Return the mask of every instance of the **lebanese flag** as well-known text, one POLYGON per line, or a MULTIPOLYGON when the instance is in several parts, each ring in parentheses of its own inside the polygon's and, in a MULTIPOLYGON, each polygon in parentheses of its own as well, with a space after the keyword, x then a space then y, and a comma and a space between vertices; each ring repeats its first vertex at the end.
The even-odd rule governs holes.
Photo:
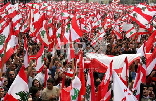
POLYGON ((24 58, 24 67, 27 68, 28 66, 29 61, 28 58, 28 45, 26 37, 24 40, 24 49, 25 53, 24 58))
POLYGON ((146 65, 147 67, 146 72, 146 76, 150 74, 156 65, 156 47, 150 57, 146 60, 146 65))
POLYGON ((71 33, 71 40, 74 41, 81 37, 83 34, 79 27, 77 23, 76 17, 75 15, 72 19, 71 24, 71 29, 70 27, 71 33))
POLYGON ((67 68, 67 71, 63 73, 67 76, 72 77, 74 76, 74 73, 71 68, 67 68))
POLYGON ((121 32, 120 34, 120 30, 119 26, 116 25, 114 28, 113 33, 114 31, 114 33, 117 37, 117 39, 122 39, 123 38, 121 32))
POLYGON ((71 60, 71 59, 75 58, 75 50, 73 46, 73 45, 72 41, 71 43, 69 43, 68 51, 67 54, 68 52, 67 57, 69 63, 71 60))
POLYGON ((72 87, 72 88, 70 92, 71 100, 69 101, 78 101, 78 97, 81 87, 81 81, 80 80, 76 75, 73 81, 72 79, 72 85, 71 83, 72 87))
POLYGON ((144 81, 145 79, 143 78, 146 78, 142 75, 144 75, 142 71, 142 66, 140 65, 139 64, 138 69, 136 75, 136 76, 133 86, 133 90, 136 90, 136 97, 139 101, 140 95, 140 87, 141 83, 146 82, 144 81))
POLYGON ((114 97, 114 101, 138 101, 131 91, 126 87, 126 86, 120 79, 116 72, 114 72, 113 75, 113 89, 114 97))
POLYGON ((50 37, 48 33, 47 32, 47 28, 46 30, 47 25, 46 20, 43 20, 43 24, 42 28, 41 28, 39 33, 38 36, 39 40, 45 45, 43 46, 48 46, 53 42, 50 41, 50 37))
POLYGON ((11 35, 10 38, 9 42, 7 44, 6 51, 4 54, 4 50, 2 54, 5 56, 1 58, 3 59, 0 60, 0 65, 2 65, 2 60, 4 64, 5 63, 6 63, 10 57, 11 57, 15 50, 14 48, 16 45, 16 36, 15 35, 11 35))
POLYGON ((70 92, 72 88, 71 87, 71 86, 66 87, 68 88, 62 88, 61 90, 60 101, 71 101, 70 98, 70 92))
POLYGON ((134 8, 132 13, 130 14, 130 18, 131 17, 133 21, 137 21, 135 22, 140 25, 140 26, 149 30, 152 30, 153 29, 151 25, 150 26, 150 21, 151 21, 156 12, 155 10, 146 5, 139 4, 138 6, 134 8))
POLYGON ((104 78, 100 84, 98 90, 98 101, 101 101, 103 99, 105 99, 103 98, 107 95, 106 94, 109 90, 109 85, 112 78, 112 68, 113 60, 112 60, 109 67, 108 68, 105 74, 104 78))
POLYGON ((112 91, 111 87, 109 90, 105 95, 104 99, 99 100, 101 101, 110 101, 111 97, 111 89, 112 91))
POLYGON ((93 40, 91 43, 92 46, 96 45, 97 42, 103 39, 103 36, 106 34, 104 33, 100 34, 99 36, 94 39, 93 40))
POLYGON ((88 73, 87 77, 86 88, 86 92, 85 101, 95 101, 95 90, 94 81, 93 72, 90 70, 88 73))
POLYGON ((134 36, 135 34, 136 36, 136 30, 133 26, 131 29, 126 32, 126 37, 129 38, 134 36))
POLYGON ((85 76, 84 71, 84 62, 83 53, 81 50, 79 53, 79 75, 78 76, 81 81, 81 87, 80 92, 78 97, 78 101, 80 101, 82 99, 81 96, 84 96, 86 91, 85 81, 85 77, 84 74, 85 76))
POLYGON ((25 75, 24 67, 21 67, 20 71, 19 72, 14 81, 10 87, 7 94, 5 95, 4 100, 5 101, 19 101, 19 100, 23 101, 27 101, 29 97, 28 93, 29 93, 28 83, 28 79, 26 73, 25 75))
POLYGON ((69 16, 68 12, 66 11, 68 10, 65 10, 61 13, 62 19, 67 19, 69 16))
POLYGON ((122 70, 120 79, 121 79, 123 83, 127 86, 128 86, 128 81, 127 81, 129 77, 129 71, 128 64, 128 60, 126 56, 124 63, 125 61, 125 63, 122 70))
POLYGON ((5 45, 8 41, 9 36, 10 32, 10 24, 6 22, 5 23, 0 30, 0 34, 1 32, 0 37, 0 41, 1 39, 0 44, 0 52, 1 54, 4 50, 4 47, 5 45))
POLYGON ((40 49, 36 55, 36 60, 37 58, 36 63, 36 70, 38 73, 42 71, 44 64, 44 56, 45 58, 44 53, 44 45, 42 45, 40 49))
POLYGON ((154 31, 150 36, 146 42, 145 43, 146 49, 146 53, 149 53, 153 46, 153 43, 156 42, 156 31, 154 31))

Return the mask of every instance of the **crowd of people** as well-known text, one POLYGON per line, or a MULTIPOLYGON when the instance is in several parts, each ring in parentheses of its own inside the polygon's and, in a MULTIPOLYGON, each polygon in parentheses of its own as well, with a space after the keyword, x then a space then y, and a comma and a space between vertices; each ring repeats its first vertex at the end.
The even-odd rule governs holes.
MULTIPOLYGON (((74 74, 74 75, 78 75, 75 71, 75 64, 76 57, 70 61, 68 61, 67 57, 68 55, 66 45, 64 45, 61 49, 57 50, 53 53, 48 51, 48 50, 45 46, 44 51, 45 55, 44 62, 44 67, 43 67, 41 72, 38 73, 35 68, 36 64, 36 60, 32 58, 29 63, 28 67, 24 70, 27 75, 29 91, 29 101, 59 101, 61 93, 61 89, 64 88, 68 87, 72 84, 71 83, 74 78, 74 76, 70 76, 66 74, 66 70, 67 72, 69 68, 74 74), (46 72, 48 75, 48 77, 46 77, 46 72)), ((104 54, 113 56, 117 56, 123 54, 136 54, 138 49, 140 48, 143 43, 147 40, 150 35, 148 34, 138 36, 135 36, 131 38, 126 38, 125 33, 127 33, 123 31, 122 39, 118 39, 115 34, 112 34, 112 30, 110 29, 104 32, 107 33, 104 35, 102 40, 98 41, 97 42, 95 46, 91 44, 92 40, 85 34, 80 38, 80 42, 74 42, 74 50, 76 55, 83 51, 83 55, 85 58, 86 53, 91 52, 102 54, 104 54)), ((24 41, 26 37, 28 41, 28 55, 31 56, 35 56, 40 49, 43 43, 34 41, 31 36, 27 33, 19 33, 18 38, 18 46, 17 50, 6 63, 3 67, 2 76, 0 79, 0 101, 3 101, 4 96, 6 95, 10 87, 14 81, 21 67, 23 66, 24 62, 24 57, 25 53, 24 48, 24 41)), ((156 101, 156 68, 154 68, 152 72, 146 78, 146 83, 142 83, 140 89, 140 101, 156 101)), ((133 92, 134 96, 136 92, 131 88, 133 88, 133 84, 136 78, 136 74, 138 67, 138 62, 140 61, 134 61, 134 63, 129 66, 129 73, 128 84, 129 82, 128 88, 133 92)), ((94 83, 95 87, 96 97, 98 97, 98 87, 102 81, 105 74, 106 73, 99 73, 95 71, 94 72, 94 83)), ((86 81, 87 80, 87 76, 88 69, 84 69, 85 77, 86 81)), ((94 35, 99 32, 97 31, 99 30, 93 31, 94 35)), ((85 100, 85 95, 82 100, 83 101, 85 100)), ((113 93, 112 96, 111 100, 113 100, 113 93)), ((79 64, 78 67, 76 68, 79 68, 79 64)))

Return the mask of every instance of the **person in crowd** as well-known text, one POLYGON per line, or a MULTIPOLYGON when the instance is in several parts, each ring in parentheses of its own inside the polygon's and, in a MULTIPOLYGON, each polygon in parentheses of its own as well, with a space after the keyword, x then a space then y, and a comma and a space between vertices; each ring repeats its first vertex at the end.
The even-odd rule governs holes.
POLYGON ((45 74, 47 70, 47 66, 45 65, 44 64, 43 70, 34 77, 34 79, 37 79, 40 83, 43 87, 44 85, 45 79, 45 75, 47 74, 45 74))
POLYGON ((5 92, 4 94, 4 88, 2 87, 0 87, 0 101, 3 101, 4 96, 5 92))
POLYGON ((31 94, 32 101, 42 101, 42 99, 40 97, 40 89, 37 87, 34 86, 30 88, 32 89, 29 90, 30 96, 31 94))
POLYGON ((10 71, 9 74, 8 79, 8 83, 6 87, 9 88, 10 88, 10 87, 14 80, 16 76, 15 71, 10 71))
POLYGON ((47 87, 43 89, 42 93, 41 94, 42 101, 58 101, 59 95, 60 95, 60 91, 58 87, 56 86, 52 86, 54 85, 54 81, 53 78, 49 78, 47 81, 47 87))

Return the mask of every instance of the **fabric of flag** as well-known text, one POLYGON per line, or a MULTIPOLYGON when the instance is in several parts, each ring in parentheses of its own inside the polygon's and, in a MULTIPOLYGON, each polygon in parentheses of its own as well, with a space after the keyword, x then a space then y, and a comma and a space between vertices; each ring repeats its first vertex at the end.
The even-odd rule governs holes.
POLYGON ((146 72, 146 76, 150 74, 156 65, 156 47, 150 57, 146 60, 146 65, 147 67, 146 72))
POLYGON ((24 70, 24 66, 23 68, 22 66, 19 72, 14 81, 10 87, 7 94, 5 95, 4 100, 5 101, 20 101, 18 100, 23 101, 27 101, 29 97, 29 91, 28 84, 28 80, 24 70))
POLYGON ((72 19, 71 24, 71 29, 70 27, 71 33, 71 40, 74 41, 80 38, 83 34, 78 25, 77 24, 76 16, 75 15, 72 19))
POLYGON ((91 98, 91 78, 89 72, 87 76, 86 89, 86 94, 85 101, 92 101, 91 98))
POLYGON ((128 82, 127 81, 129 77, 129 74, 128 61, 126 56, 124 63, 125 62, 122 70, 121 77, 120 77, 123 83, 127 86, 128 86, 128 82))
POLYGON ((35 68, 37 72, 41 72, 43 68, 44 64, 44 60, 45 56, 44 51, 44 45, 42 45, 39 51, 36 55, 36 60, 37 58, 36 63, 36 67, 35 68))
POLYGON ((28 46, 27 39, 25 37, 24 44, 24 52, 25 50, 24 59, 24 67, 27 68, 28 66, 28 61, 29 63, 28 56, 28 46))
POLYGON ((131 91, 130 91, 120 79, 116 72, 113 72, 113 89, 114 99, 113 97, 114 101, 138 101, 131 91))
POLYGON ((7 43, 10 32, 10 24, 9 23, 5 23, 5 24, 1 30, 0 31, 1 32, 0 37, 0 52, 1 54, 4 50, 4 44, 7 43))
POLYGON ((140 87, 141 83, 145 82, 145 81, 142 70, 142 66, 140 65, 139 64, 137 71, 135 79, 133 86, 133 90, 136 91, 135 95, 138 100, 139 100, 140 96, 140 87))
POLYGON ((72 82, 72 90, 70 91, 71 101, 77 101, 78 99, 79 92, 81 87, 81 81, 80 80, 76 75, 74 79, 72 82))
POLYGON ((2 61, 4 63, 8 62, 7 61, 11 56, 14 52, 15 51, 14 47, 17 45, 16 42, 16 36, 15 35, 11 35, 9 39, 9 43, 8 41, 6 48, 6 52, 3 51, 1 54, 2 57, 0 61, 0 65, 2 65, 2 61))
POLYGON ((79 53, 79 66, 78 64, 79 68, 79 75, 78 76, 81 82, 81 86, 78 98, 78 100, 81 100, 82 98, 83 95, 84 97, 86 90, 85 78, 84 69, 84 62, 83 53, 81 50, 79 53))
POLYGON ((126 32, 126 37, 129 38, 134 36, 135 34, 136 36, 136 30, 133 26, 131 29, 126 32))
POLYGON ((62 19, 67 19, 69 16, 68 12, 66 11, 68 10, 65 10, 61 13, 62 19))
POLYGON ((43 27, 40 29, 39 36, 38 36, 41 42, 44 43, 45 46, 47 46, 51 44, 50 38, 47 32, 46 27, 46 20, 44 20, 43 23, 43 27))
POLYGON ((110 80, 111 82, 112 76, 112 69, 113 59, 110 63, 109 67, 108 67, 104 77, 98 88, 98 101, 101 101, 103 99, 105 99, 103 98, 107 95, 106 94, 109 90, 110 80))
POLYGON ((134 8, 132 13, 130 14, 130 18, 131 17, 133 21, 137 21, 135 22, 140 25, 140 26, 149 30, 151 30, 151 27, 150 22, 154 15, 155 15, 156 11, 154 9, 150 8, 151 7, 146 5, 140 4, 138 5, 136 5, 138 6, 134 8))
POLYGON ((70 92, 72 88, 71 87, 71 86, 66 87, 68 88, 62 88, 61 91, 61 97, 60 101, 71 101, 70 98, 70 92))
POLYGON ((145 45, 146 49, 145 52, 148 53, 150 52, 153 46, 153 43, 156 42, 156 31, 154 31, 151 35, 151 37, 150 35, 148 39, 145 43, 145 45))

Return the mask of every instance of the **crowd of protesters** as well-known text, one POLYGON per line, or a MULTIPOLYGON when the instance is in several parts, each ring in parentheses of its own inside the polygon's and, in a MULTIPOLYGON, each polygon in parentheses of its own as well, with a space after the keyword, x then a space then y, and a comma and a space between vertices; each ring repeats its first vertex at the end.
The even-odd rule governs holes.
MULTIPOLYGON (((73 78, 73 77, 66 76, 64 72, 69 68, 74 71, 74 59, 69 62, 67 62, 67 49, 64 48, 60 50, 56 50, 55 55, 50 52, 49 53, 45 47, 44 53, 45 51, 44 66, 44 67, 40 73, 37 73, 35 69, 35 59, 32 59, 29 64, 28 68, 25 69, 26 74, 27 72, 29 90, 30 96, 29 101, 58 101, 59 99, 61 88, 70 86, 73 78), (46 82, 46 87, 45 84, 45 77, 46 69, 48 72, 48 79, 46 82)), ((75 54, 77 54, 81 51, 85 52, 83 53, 85 58, 85 54, 89 52, 102 53, 107 55, 111 55, 116 56, 123 54, 136 54, 138 48, 140 48, 144 41, 148 39, 149 35, 140 35, 142 36, 138 39, 137 35, 131 38, 127 38, 123 35, 123 39, 117 39, 116 36, 111 34, 111 29, 107 31, 106 32, 106 33, 103 37, 103 41, 96 44, 99 44, 95 46, 90 45, 92 40, 91 40, 85 34, 80 38, 80 42, 78 43, 74 43, 74 46, 75 54)), ((42 43, 38 43, 32 40, 28 33, 20 33, 18 37, 19 37, 19 41, 18 39, 19 46, 17 50, 6 63, 4 66, 2 73, 2 77, 0 79, 0 100, 4 100, 3 99, 17 75, 24 62, 24 53, 25 55, 24 46, 24 38, 26 37, 28 40, 28 55, 36 55, 37 53, 40 49, 42 43)), ((140 95, 140 100, 143 101, 156 101, 156 69, 154 69, 151 73, 151 74, 147 76, 146 80, 146 84, 141 84, 140 95)), ((138 66, 138 61, 134 61, 134 62, 129 68, 129 79, 128 77, 129 86, 130 90, 134 93, 135 93, 132 88, 135 79, 138 66)), ((96 88, 95 90, 97 94, 98 90, 98 86, 101 82, 103 78, 104 74, 105 73, 102 73, 94 72, 94 83, 96 88)), ((87 73, 87 70, 84 70, 85 74, 87 73)))
MULTIPOLYGON (((63 78, 65 78, 64 86, 67 87, 71 85, 71 81, 72 79, 71 77, 67 77, 64 73, 64 71, 67 67, 73 69, 72 64, 71 62, 67 63, 65 57, 66 53, 64 49, 64 54, 61 53, 60 50, 57 50, 55 56, 52 56, 52 54, 48 52, 46 53, 45 64, 43 69, 41 73, 37 73, 35 69, 34 61, 32 61, 26 71, 27 71, 28 77, 28 84, 30 89, 29 91, 31 95, 32 99, 32 101, 55 101, 59 99, 59 96, 63 78), (45 71, 48 67, 48 74, 49 78, 47 81, 47 86, 48 87, 44 88, 44 81, 45 71)), ((15 54, 13 54, 11 58, 7 61, 6 66, 6 70, 3 71, 3 74, 1 78, 0 96, 1 100, 7 92, 9 88, 13 82, 20 68, 23 64, 23 56, 24 52, 23 47, 23 43, 22 39, 25 37, 21 36, 24 34, 22 33, 21 32, 20 37, 19 44, 20 46, 15 54)), ((142 35, 140 39, 141 41, 139 42, 135 39, 130 39, 126 38, 122 39, 115 39, 117 38, 111 36, 108 31, 108 33, 103 37, 107 39, 108 44, 104 54, 109 55, 133 54, 136 54, 137 49, 142 45, 143 41, 147 40, 148 36, 149 35, 142 35)), ((156 70, 153 70, 151 74, 147 77, 147 82, 146 84, 142 84, 141 92, 142 96, 141 97, 141 101, 154 101, 156 92, 156 70)), ((82 39, 84 46, 80 43, 77 44, 79 45, 75 45, 78 50, 78 51, 83 50, 85 52, 97 52, 98 50, 91 46, 89 40, 88 42, 85 36, 82 39)), ((32 41, 30 37, 28 35, 29 50, 29 52, 28 50, 29 55, 34 55, 39 51, 40 47, 40 45, 33 41, 32 41)), ((129 77, 129 87, 131 87, 131 83, 135 83, 134 82, 136 76, 137 66, 137 61, 136 61, 128 68, 130 68, 129 77)), ((100 84, 103 78, 104 74, 94 72, 95 86, 96 88, 100 84)), ((97 88, 96 91, 98 90, 97 88)))

